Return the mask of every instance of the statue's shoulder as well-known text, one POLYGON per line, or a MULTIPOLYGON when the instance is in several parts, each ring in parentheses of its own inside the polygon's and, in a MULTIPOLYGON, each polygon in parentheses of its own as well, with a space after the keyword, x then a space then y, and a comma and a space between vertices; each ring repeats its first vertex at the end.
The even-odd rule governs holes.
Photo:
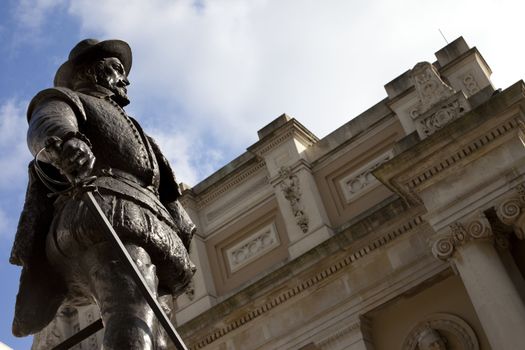
POLYGON ((62 87, 53 87, 41 91, 35 95, 29 104, 27 112, 27 117, 29 121, 36 107, 45 102, 45 101, 56 100, 61 100, 69 104, 79 118, 86 120, 86 114, 81 100, 78 93, 68 88, 62 87))

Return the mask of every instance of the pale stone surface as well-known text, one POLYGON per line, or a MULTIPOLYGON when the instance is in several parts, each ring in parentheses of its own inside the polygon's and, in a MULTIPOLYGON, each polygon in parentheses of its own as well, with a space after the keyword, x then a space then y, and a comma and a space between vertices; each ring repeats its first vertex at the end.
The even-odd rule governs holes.
POLYGON ((525 327, 525 306, 491 242, 487 241, 476 241, 464 245, 458 249, 458 256, 454 258, 454 262, 459 272, 489 340, 494 349, 509 350, 519 349, 523 344, 523 331, 525 327))
MULTIPOLYGON (((86 327, 100 318, 99 308, 95 305, 80 307, 62 307, 58 312, 54 320, 42 331, 35 335, 31 350, 48 350, 72 336, 80 330, 86 327)), ((103 335, 103 331, 99 331, 71 349, 78 350, 82 349, 97 350, 101 348, 103 335)))
POLYGON ((215 305, 216 301, 216 293, 210 268, 206 250, 204 243, 197 234, 193 239, 191 244, 190 255, 193 261, 197 267, 197 271, 192 280, 193 288, 192 294, 185 293, 176 299, 177 311, 175 315, 176 324, 181 324, 191 319, 193 315, 198 314, 215 305))

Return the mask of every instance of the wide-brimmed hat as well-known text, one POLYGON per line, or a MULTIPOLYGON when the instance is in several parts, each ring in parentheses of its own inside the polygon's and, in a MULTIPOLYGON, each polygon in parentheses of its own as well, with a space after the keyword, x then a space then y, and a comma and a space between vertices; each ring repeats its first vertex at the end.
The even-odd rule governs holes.
POLYGON ((71 88, 73 83, 72 79, 75 72, 75 68, 84 63, 104 58, 115 57, 120 60, 124 67, 126 74, 129 74, 132 63, 132 55, 130 46, 125 42, 121 40, 111 40, 99 41, 95 39, 86 39, 79 42, 71 51, 67 61, 60 66, 56 73, 54 80, 54 86, 59 86, 71 88))

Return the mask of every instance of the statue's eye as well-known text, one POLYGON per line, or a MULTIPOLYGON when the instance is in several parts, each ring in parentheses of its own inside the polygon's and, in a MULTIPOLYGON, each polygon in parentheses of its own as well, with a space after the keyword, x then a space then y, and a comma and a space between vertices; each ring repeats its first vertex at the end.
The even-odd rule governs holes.
POLYGON ((120 65, 115 64, 114 66, 113 64, 113 69, 122 74, 124 73, 123 67, 120 65))

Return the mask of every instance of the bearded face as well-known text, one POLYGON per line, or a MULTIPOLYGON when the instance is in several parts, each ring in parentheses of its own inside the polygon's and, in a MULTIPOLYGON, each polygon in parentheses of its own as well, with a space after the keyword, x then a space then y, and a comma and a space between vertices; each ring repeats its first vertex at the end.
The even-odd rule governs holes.
POLYGON ((114 94, 112 98, 122 107, 129 104, 126 87, 130 84, 127 77, 124 67, 118 58, 111 57, 101 59, 92 63, 86 63, 79 66, 76 72, 73 85, 74 89, 88 85, 99 85, 109 90, 114 94))
POLYGON ((115 94, 113 99, 122 106, 129 104, 129 100, 127 96, 127 87, 129 84, 124 67, 118 58, 113 57, 109 58, 105 58, 95 63, 95 68, 96 84, 105 87, 115 94))

